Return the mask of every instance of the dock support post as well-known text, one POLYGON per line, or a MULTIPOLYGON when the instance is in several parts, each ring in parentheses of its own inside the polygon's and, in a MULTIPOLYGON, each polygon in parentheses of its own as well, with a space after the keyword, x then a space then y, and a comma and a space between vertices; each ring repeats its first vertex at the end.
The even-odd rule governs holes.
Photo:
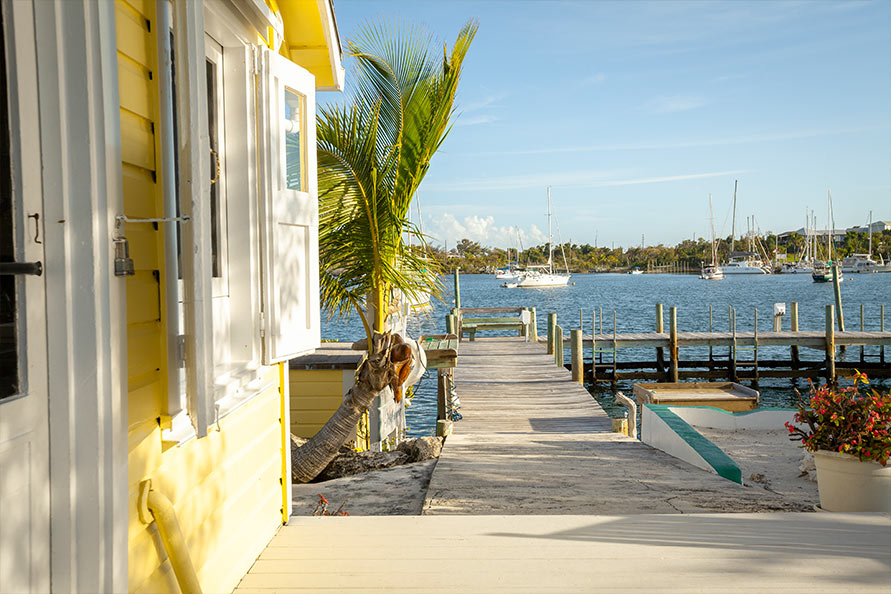
POLYGON ((559 326, 555 326, 554 339, 555 346, 554 350, 555 360, 555 364, 559 367, 563 367, 564 363, 563 329, 559 326))
POLYGON ((439 369, 437 376, 438 383, 437 386, 437 412, 436 435, 445 437, 451 434, 452 428, 452 422, 446 416, 446 399, 450 388, 449 384, 453 369, 439 369))
POLYGON ((678 382, 678 347, 677 324, 677 316, 676 307, 672 306, 670 309, 670 355, 671 359, 670 378, 670 382, 678 382))
POLYGON ((579 315, 579 329, 582 330, 584 329, 583 310, 583 308, 580 308, 579 315))
POLYGON ((825 316, 826 320, 825 337, 825 341, 827 376, 827 381, 834 384, 836 380, 835 359, 835 338, 834 315, 834 305, 826 305, 826 312, 825 316))
POLYGON ((582 330, 571 330, 571 358, 572 380, 584 385, 584 370, 582 344, 582 330))
POLYGON ((756 385, 759 377, 758 362, 758 312, 757 308, 754 308, 754 321, 753 344, 754 366, 754 381, 756 385))
POLYGON ((597 376, 596 371, 597 361, 596 356, 597 352, 596 329, 596 318, 592 327, 591 345, 592 351, 592 383, 596 384, 596 380, 597 376))
MULTIPOLYGON (((791 332, 799 332, 799 311, 798 302, 791 302, 790 306, 791 310, 791 332)), ((797 369, 799 366, 799 347, 795 345, 790 346, 791 352, 791 356, 793 369, 797 369)))
POLYGON ((460 288, 459 271, 459 267, 456 267, 454 273, 454 283, 455 303, 455 307, 460 309, 461 305, 460 298, 460 288))
MULTIPOLYGON (((712 370, 714 365, 713 352, 713 347, 711 344, 709 347, 709 370, 712 370)), ((711 333, 713 330, 713 309, 711 305, 709 305, 709 332, 711 333)))
MULTIPOLYGON (((836 311, 837 325, 839 331, 844 332, 845 330, 840 288, 839 269, 838 263, 834 263, 832 266, 833 281, 836 311)), ((845 353, 846 349, 845 345, 840 346, 841 353, 845 353)))
POLYGON ((446 317, 446 334, 453 334, 457 335, 457 317, 453 314, 448 314, 446 317))
POLYGON ((552 313, 548 313, 547 322, 547 354, 554 354, 555 350, 556 320, 556 313, 550 312, 552 313))
POLYGON ((734 382, 738 381, 736 365, 736 335, 735 312, 731 305, 729 308, 729 317, 730 331, 732 336, 732 340, 729 352, 729 374, 730 380, 734 382))
MULTIPOLYGON (((864 330, 864 306, 862 302, 860 305, 860 331, 863 332, 864 330)), ((860 361, 862 364, 865 360, 865 356, 864 347, 862 344, 860 347, 860 361)))
POLYGON ((531 306, 530 311, 530 326, 529 331, 530 341, 536 344, 538 343, 537 325, 536 308, 531 306))
MULTIPOLYGON (((885 308, 883 303, 880 307, 880 331, 883 332, 885 331, 885 308)), ((883 363, 885 362, 885 346, 886 345, 882 344, 880 352, 880 362, 883 363)))
MULTIPOLYGON (((656 332, 660 334, 664 332, 664 326, 663 303, 656 303, 656 332)), ((660 347, 656 349, 657 365, 659 373, 664 373, 665 369, 664 350, 660 347)))

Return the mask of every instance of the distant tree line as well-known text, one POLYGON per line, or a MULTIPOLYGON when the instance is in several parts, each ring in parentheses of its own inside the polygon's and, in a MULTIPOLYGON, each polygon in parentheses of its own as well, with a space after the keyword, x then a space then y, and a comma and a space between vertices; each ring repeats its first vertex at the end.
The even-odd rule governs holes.
MULTIPOLYGON (((711 261, 711 246, 708 240, 700 238, 695 241, 688 239, 674 246, 661 245, 625 248, 613 248, 583 244, 566 243, 562 245, 570 271, 575 273, 621 271, 636 267, 646 270, 683 266, 691 270, 711 261)), ((449 252, 433 246, 428 248, 430 256, 438 261, 444 270, 453 270, 456 266, 469 273, 489 272, 508 265, 508 255, 505 249, 484 246, 468 239, 463 239, 449 252)), ((756 250, 763 259, 774 261, 777 255, 786 254, 787 261, 797 261, 805 248, 805 237, 796 234, 783 238, 785 244, 777 246, 777 237, 772 234, 756 240, 756 250)), ((869 244, 868 233, 848 231, 843 238, 837 239, 833 245, 833 254, 838 260, 852 253, 867 253, 869 244)), ((887 263, 891 257, 891 230, 872 234, 872 253, 881 255, 887 263)), ((547 243, 525 249, 520 255, 520 266, 547 263, 547 243)), ((729 236, 718 241, 718 261, 725 262, 729 259, 731 240, 729 236)), ((559 244, 555 244, 554 263, 556 268, 563 269, 563 257, 559 244)), ((735 244, 737 251, 746 249, 747 239, 738 237, 735 244)), ((826 243, 818 247, 819 258, 825 259, 826 243)), ((516 252, 511 250, 511 262, 516 261, 516 252)))

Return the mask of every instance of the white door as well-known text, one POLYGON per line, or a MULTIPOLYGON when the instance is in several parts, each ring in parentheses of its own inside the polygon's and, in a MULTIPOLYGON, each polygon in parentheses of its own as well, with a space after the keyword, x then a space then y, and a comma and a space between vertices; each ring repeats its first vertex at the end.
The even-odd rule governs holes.
POLYGON ((279 55, 264 48, 262 57, 260 116, 262 135, 259 143, 262 156, 260 210, 262 258, 263 262, 264 354, 263 363, 268 364, 288 359, 319 347, 320 339, 318 237, 318 198, 316 170, 315 85, 314 77, 307 71, 279 55))
POLYGON ((44 276, 36 274, 37 264, 44 261, 38 106, 33 16, 31 3, 2 0, 2 37, 0 41, 0 201, 0 592, 48 592, 50 588, 50 526, 47 361, 44 276))

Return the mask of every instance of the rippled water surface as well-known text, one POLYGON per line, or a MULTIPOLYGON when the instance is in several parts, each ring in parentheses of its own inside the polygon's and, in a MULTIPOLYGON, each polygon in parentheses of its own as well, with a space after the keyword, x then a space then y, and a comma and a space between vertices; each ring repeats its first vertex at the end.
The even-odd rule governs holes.
MULTIPOLYGON (((678 331, 708 331, 711 305, 713 330, 728 331, 728 307, 736 308, 737 331, 753 330, 757 308, 759 331, 772 331, 774 303, 786 303, 787 312, 782 328, 789 329, 789 302, 799 302, 799 326, 801 330, 825 330, 825 306, 834 303, 832 284, 814 284, 809 275, 766 275, 729 277, 720 281, 703 281, 692 275, 645 274, 591 274, 572 276, 573 286, 536 289, 505 289, 490 275, 460 275, 461 303, 463 307, 496 307, 519 306, 536 308, 539 334, 545 336, 547 312, 556 312, 558 324, 567 330, 580 328, 580 309, 584 332, 590 334, 593 312, 597 312, 599 333, 601 328, 600 313, 602 308, 602 331, 612 334, 614 310, 617 332, 642 332, 655 330, 655 303, 663 303, 666 332, 668 328, 669 306, 677 307, 678 331)), ((846 330, 860 329, 860 305, 864 310, 864 330, 880 330, 880 305, 885 305, 886 329, 891 329, 891 274, 848 275, 840 286, 846 330)), ((428 435, 435 425, 436 405, 436 380, 433 372, 422 380, 407 415, 410 435, 428 435)), ((410 321, 409 330, 412 335, 444 333, 445 316, 454 305, 453 279, 450 275, 444 279, 446 303, 436 302, 429 312, 410 321)), ((760 381, 761 403, 765 406, 790 406, 794 400, 793 388, 805 389, 805 380, 774 379, 760 381)), ((327 339, 354 340, 364 336, 360 321, 354 316, 350 321, 323 321, 322 336, 327 339)), ((631 391, 630 381, 588 387, 608 412, 617 413, 613 396, 615 390, 631 391)), ((619 361, 653 359, 652 349, 621 349, 619 361)), ((788 358, 788 349, 780 347, 759 347, 759 360, 788 358)), ((708 348, 689 348, 681 350, 681 359, 702 359, 708 356, 708 348)), ((822 351, 802 349, 802 359, 817 361, 823 358, 822 351)), ((855 347, 847 351, 842 360, 859 361, 860 347, 855 347)), ((752 359, 752 352, 741 352, 738 359, 752 359)), ((866 349, 867 356, 878 354, 878 347, 866 349)), ((715 356, 726 355, 727 349, 715 348, 715 356)), ((886 360, 891 359, 891 349, 886 348, 886 360)))

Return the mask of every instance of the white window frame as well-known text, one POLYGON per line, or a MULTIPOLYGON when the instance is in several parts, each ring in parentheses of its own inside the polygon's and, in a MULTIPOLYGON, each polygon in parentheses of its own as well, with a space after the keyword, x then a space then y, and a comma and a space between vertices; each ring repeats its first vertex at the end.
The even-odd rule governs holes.
MULTIPOLYGON (((257 86, 257 33, 228 3, 220 0, 208 0, 203 4, 187 1, 173 2, 177 100, 179 134, 180 186, 183 214, 191 215, 191 222, 182 226, 184 337, 186 389, 168 396, 168 410, 172 419, 162 438, 181 443, 195 437, 202 437, 222 418, 268 387, 263 384, 268 368, 263 366, 259 212, 259 154, 256 117, 261 110, 257 86), (216 80, 221 83, 217 95, 220 160, 220 206, 226 205, 223 219, 233 223, 220 225, 226 236, 220 243, 222 278, 212 278, 210 183, 209 173, 214 165, 210 151, 207 111, 206 59, 218 64, 216 80)), ((168 319, 179 313, 169 312, 168 319)))

